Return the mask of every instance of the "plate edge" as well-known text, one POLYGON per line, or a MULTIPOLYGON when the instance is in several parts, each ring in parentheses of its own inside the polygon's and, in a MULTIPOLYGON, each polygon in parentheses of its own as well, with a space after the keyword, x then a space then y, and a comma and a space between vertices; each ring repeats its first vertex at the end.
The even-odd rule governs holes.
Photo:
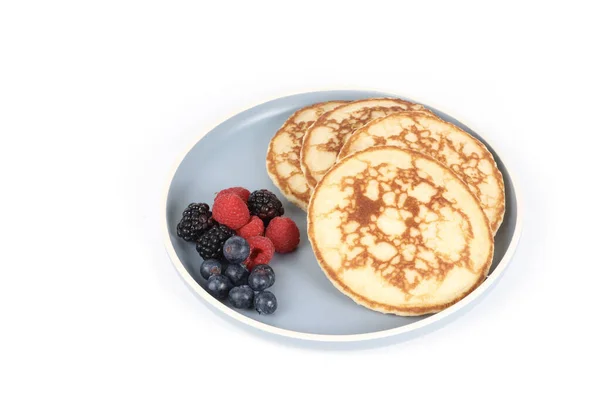
MULTIPOLYGON (((494 270, 481 285, 463 299, 446 309, 421 320, 402 327, 388 329, 376 332, 344 335, 336 334, 320 334, 306 333, 275 327, 248 317, 235 311, 211 296, 199 286, 180 261, 170 240, 167 217, 167 202, 171 183, 181 163, 194 146, 207 134, 226 121, 241 113, 268 102, 287 97, 318 92, 335 91, 362 91, 379 92, 393 97, 406 98, 421 104, 426 104, 452 117, 475 132, 479 131, 466 122, 457 113, 449 112, 444 108, 430 102, 420 101, 411 96, 406 96, 372 88, 345 86, 332 88, 319 88, 302 92, 287 93, 255 103, 216 122, 202 130, 202 134, 191 143, 174 162, 163 192, 161 207, 162 214, 161 223, 165 248, 173 265, 180 276, 192 291, 201 298, 231 318, 259 330, 281 336, 296 339, 321 342, 359 342, 387 338, 393 336, 405 334, 434 324, 466 307, 478 298, 502 276, 515 253, 521 236, 523 225, 522 199, 520 193, 520 186, 515 176, 499 154, 498 157, 502 160, 512 183, 517 206, 517 212, 514 233, 506 252, 494 270)), ((486 140, 498 155, 497 147, 493 146, 491 140, 486 140)))

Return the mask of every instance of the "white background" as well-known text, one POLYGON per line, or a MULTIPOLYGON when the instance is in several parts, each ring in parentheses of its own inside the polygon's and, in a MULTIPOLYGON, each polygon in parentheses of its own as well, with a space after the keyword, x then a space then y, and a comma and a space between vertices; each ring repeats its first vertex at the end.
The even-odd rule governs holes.
POLYGON ((558 7, 547 2, 375 2, 247 1, 243 2, 109 1, 4 1, 0 7, 0 234, 0 398, 127 399, 226 398, 234 393, 244 399, 355 395, 366 398, 546 398, 597 398, 599 246, 599 104, 598 20, 590 2, 569 1, 558 7), (291 93, 347 86, 395 92, 439 107, 481 131, 499 150, 520 181, 525 207, 525 229, 515 259, 490 295, 466 315, 431 334, 385 347, 358 351, 326 351, 282 344, 237 328, 215 314, 186 288, 170 263, 162 245, 160 202, 166 179, 176 159, 208 129, 229 116, 257 103, 291 93))

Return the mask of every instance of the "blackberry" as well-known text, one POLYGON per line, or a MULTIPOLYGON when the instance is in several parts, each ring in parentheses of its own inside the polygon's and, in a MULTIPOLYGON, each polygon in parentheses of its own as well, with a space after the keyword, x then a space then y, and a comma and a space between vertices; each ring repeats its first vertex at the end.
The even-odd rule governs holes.
POLYGON ((284 209, 280 200, 271 192, 265 189, 263 189, 252 192, 248 200, 248 205, 251 215, 255 215, 265 222, 265 226, 275 217, 280 216, 284 214, 284 209))
POLYGON ((197 241, 200 237, 200 236, 211 228, 217 224, 213 219, 211 211, 209 211, 209 206, 204 203, 192 203, 183 211, 181 220, 177 226, 177 235, 186 241, 193 242, 197 241))
POLYGON ((206 260, 209 259, 223 259, 223 246, 226 240, 235 234, 233 230, 224 225, 218 225, 209 229, 208 231, 201 235, 196 244, 196 249, 202 258, 206 260))

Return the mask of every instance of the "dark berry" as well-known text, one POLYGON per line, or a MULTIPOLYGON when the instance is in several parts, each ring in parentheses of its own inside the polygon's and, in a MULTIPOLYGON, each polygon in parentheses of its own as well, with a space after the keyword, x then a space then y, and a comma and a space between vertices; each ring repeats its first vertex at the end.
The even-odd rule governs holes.
POLYGON ((222 300, 227 299, 229 292, 233 286, 230 280, 226 277, 222 275, 213 275, 209 277, 207 287, 207 291, 216 298, 222 300))
POLYGON ((219 225, 213 227, 199 237, 195 248, 203 259, 223 259, 223 246, 227 239, 234 235, 235 232, 231 229, 223 225, 219 225))
POLYGON ((259 314, 266 314, 264 315, 272 314, 276 311, 277 307, 277 300, 275 296, 272 292, 268 291, 262 291, 264 292, 257 293, 254 298, 254 306, 256 310, 259 314))
POLYGON ((250 246, 247 241, 243 238, 238 236, 231 236, 225 243, 223 247, 223 254, 225 258, 232 263, 241 263, 249 256, 250 252, 250 246))
POLYGON ((234 286, 246 285, 248 281, 249 272, 243 265, 239 264, 229 264, 225 270, 223 274, 230 279, 234 286))
POLYGON ((248 201, 248 205, 251 215, 256 215, 264 221, 266 226, 271 219, 284 214, 284 209, 280 200, 271 192, 265 189, 261 189, 250 194, 248 201))
POLYGON ((209 279, 210 276, 214 275, 218 275, 222 274, 222 263, 218 260, 212 259, 208 259, 203 261, 200 267, 200 275, 205 279, 209 279))
POLYGON ((208 205, 204 203, 192 203, 182 212, 182 218, 177 226, 177 235, 187 241, 197 241, 201 235, 216 225, 208 205))
POLYGON ((251 288, 256 291, 262 291, 272 286, 275 282, 275 274, 272 268, 265 264, 255 266, 248 278, 248 283, 251 288))
POLYGON ((232 288, 229 293, 229 299, 233 307, 243 309, 251 308, 253 304, 254 296, 254 292, 248 285, 244 285, 232 288))

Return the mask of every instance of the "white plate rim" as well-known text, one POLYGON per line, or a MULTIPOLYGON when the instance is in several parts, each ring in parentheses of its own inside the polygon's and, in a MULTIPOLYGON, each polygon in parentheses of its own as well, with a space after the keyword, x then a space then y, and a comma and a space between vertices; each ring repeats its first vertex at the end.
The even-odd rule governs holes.
MULTIPOLYGON (((467 296, 446 309, 421 320, 404 326, 375 332, 355 334, 318 334, 301 332, 275 327, 248 317, 236 311, 213 297, 200 286, 189 273, 177 255, 170 239, 167 214, 167 203, 170 186, 181 163, 194 146, 208 133, 224 122, 241 113, 264 103, 286 97, 317 92, 346 90, 359 91, 373 91, 387 94, 392 96, 410 99, 417 103, 430 106, 454 118, 471 129, 475 132, 480 132, 455 113, 446 111, 446 109, 428 101, 421 101, 412 96, 401 95, 378 89, 350 86, 340 86, 332 88, 318 88, 301 92, 287 93, 255 103, 213 124, 209 127, 187 147, 176 160, 168 177, 162 198, 161 207, 162 214, 161 223, 165 248, 174 267, 184 281, 193 292, 221 312, 239 322, 265 332, 289 338, 320 342, 360 342, 387 338, 393 336, 405 334, 434 324, 439 321, 456 313, 477 299, 500 278, 514 255, 522 232, 523 216, 519 185, 515 176, 508 166, 503 164, 511 179, 517 207, 515 226, 514 232, 507 250, 493 272, 488 276, 486 280, 467 296)), ((500 159, 504 162, 504 158, 500 156, 498 149, 489 139, 485 138, 486 142, 492 147, 500 159)))

